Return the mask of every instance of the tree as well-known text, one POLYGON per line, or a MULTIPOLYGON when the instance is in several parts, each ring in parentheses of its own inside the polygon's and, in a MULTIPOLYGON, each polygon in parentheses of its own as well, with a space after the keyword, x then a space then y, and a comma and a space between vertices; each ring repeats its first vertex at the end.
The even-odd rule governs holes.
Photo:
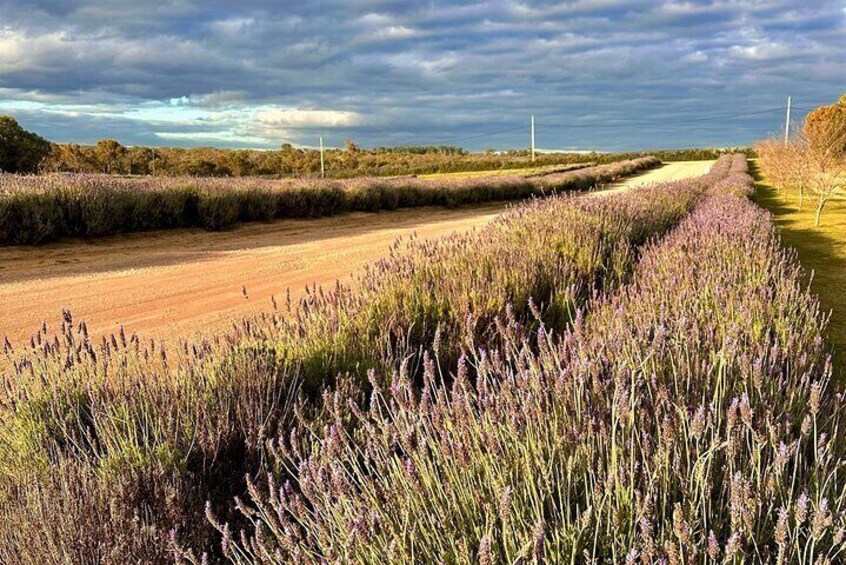
MULTIPOLYGON (((254 168, 251 159, 251 152, 246 150, 237 150, 229 154, 229 158, 226 167, 236 176, 248 176, 254 174, 254 168)), ((219 168, 223 168, 221 165, 219 168)))
POLYGON ((796 135, 785 145, 780 138, 769 139, 756 144, 755 149, 758 155, 758 162, 770 182, 780 190, 796 189, 798 193, 799 204, 798 209, 803 210, 804 197, 812 182, 813 176, 812 164, 809 157, 807 140, 802 133, 796 135))
POLYGON ((9 116, 0 116, 0 171, 12 173, 37 173, 40 164, 51 151, 51 144, 43 138, 22 128, 15 119, 9 116))
POLYGON ((814 169, 809 154, 810 149, 807 139, 804 135, 800 134, 790 143, 785 148, 785 166, 786 186, 792 186, 797 189, 799 201, 798 208, 801 212, 803 208, 805 194, 812 185, 814 180, 814 169))
POLYGON ((812 128, 805 128, 808 139, 805 160, 811 164, 811 180, 810 187, 817 197, 815 225, 820 226, 822 213, 825 206, 832 199, 846 194, 846 121, 833 116, 833 119, 815 122, 812 128))
POLYGON ((785 188, 796 188, 799 193, 799 208, 802 208, 805 193, 810 192, 816 196, 815 225, 820 226, 823 211, 827 203, 835 198, 846 195, 846 93, 836 104, 817 108, 807 116, 802 131, 784 145, 774 139, 757 144, 762 169, 773 182, 785 188))
POLYGON ((846 95, 845 93, 837 104, 817 107, 806 116, 803 131, 813 151, 821 151, 825 153, 830 153, 833 158, 842 157, 846 152, 846 95))
POLYGON ((127 149, 125 160, 127 168, 127 172, 132 175, 146 175, 151 173, 154 162, 156 158, 156 153, 154 149, 140 146, 134 146, 127 149))
POLYGON ((127 153, 127 149, 115 140, 109 139, 104 139, 97 142, 95 149, 95 153, 103 172, 110 174, 121 174, 124 170, 124 164, 127 153))
POLYGON ((813 168, 812 189, 817 197, 817 203, 815 225, 820 226, 822 210, 831 199, 843 194, 846 183, 846 94, 844 94, 836 104, 817 108, 807 115, 803 129, 807 147, 807 159, 813 168))

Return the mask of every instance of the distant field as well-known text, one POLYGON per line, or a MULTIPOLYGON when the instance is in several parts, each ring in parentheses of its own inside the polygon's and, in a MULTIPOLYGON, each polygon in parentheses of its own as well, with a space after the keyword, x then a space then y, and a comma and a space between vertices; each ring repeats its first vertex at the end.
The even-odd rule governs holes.
POLYGON ((794 192, 780 192, 765 182, 759 182, 755 199, 758 204, 771 211, 780 230, 784 243, 797 251, 802 264, 808 271, 813 271, 812 290, 819 294, 822 309, 833 312, 827 334, 830 342, 839 355, 837 361, 841 375, 846 375, 846 358, 842 352, 846 350, 846 199, 831 200, 826 206, 820 228, 814 227, 814 203, 809 196, 802 212, 798 210, 798 200, 794 192))
POLYGON ((554 172, 561 172, 583 168, 594 165, 591 163, 577 163, 572 165, 527 167, 496 170, 480 171, 473 171, 442 173, 438 173, 419 175, 419 178, 430 180, 453 178, 473 178, 489 176, 500 176, 515 175, 522 176, 544 174, 548 174, 554 172))

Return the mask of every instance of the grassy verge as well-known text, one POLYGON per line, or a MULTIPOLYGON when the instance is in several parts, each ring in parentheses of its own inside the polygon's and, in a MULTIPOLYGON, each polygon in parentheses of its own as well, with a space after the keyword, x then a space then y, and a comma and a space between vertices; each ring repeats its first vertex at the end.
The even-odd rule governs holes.
POLYGON ((797 198, 792 193, 780 192, 760 178, 760 174, 753 168, 757 180, 755 200, 758 204, 773 213, 775 221, 785 245, 795 249, 804 268, 813 272, 811 288, 819 297, 822 309, 831 312, 831 319, 826 335, 833 349, 839 378, 841 382, 846 373, 846 200, 834 200, 827 205, 819 229, 814 224, 814 205, 808 201, 800 212, 797 198))

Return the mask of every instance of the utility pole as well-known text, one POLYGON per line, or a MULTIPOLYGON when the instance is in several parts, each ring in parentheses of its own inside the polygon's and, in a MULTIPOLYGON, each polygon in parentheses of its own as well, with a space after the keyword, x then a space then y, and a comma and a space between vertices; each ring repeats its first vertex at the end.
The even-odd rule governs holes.
POLYGON ((787 106, 785 128, 784 141, 784 145, 787 146, 789 141, 789 135, 791 115, 792 97, 789 96, 787 100, 787 106))
POLYGON ((534 116, 532 113, 530 122, 531 124, 531 159, 533 163, 535 160, 535 123, 534 116))
POLYGON ((323 137, 321 136, 319 137, 320 149, 320 156, 321 174, 321 178, 325 178, 325 169, 324 152, 324 148, 323 137))

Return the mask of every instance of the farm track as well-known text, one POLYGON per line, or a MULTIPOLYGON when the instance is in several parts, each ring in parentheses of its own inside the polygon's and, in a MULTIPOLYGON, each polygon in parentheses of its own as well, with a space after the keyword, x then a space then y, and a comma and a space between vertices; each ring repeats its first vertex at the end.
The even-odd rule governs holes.
POLYGON ((651 170, 643 174, 634 176, 613 185, 603 190, 597 191, 595 194, 606 196, 621 192, 637 186, 655 183, 666 182, 700 176, 704 174, 708 171, 715 161, 681 161, 677 162, 668 163, 659 168, 651 170))
MULTIPOLYGON (((116 331, 120 324, 147 337, 163 339, 186 338, 226 328, 233 321, 271 308, 271 294, 281 303, 288 287, 294 300, 303 294, 305 285, 333 285, 336 280, 349 281, 353 272, 385 255, 389 246, 398 238, 415 234, 424 239, 481 227, 505 209, 506 204, 498 203, 453 210, 429 207, 376 213, 355 213, 326 218, 243 225, 229 231, 212 233, 200 230, 177 230, 125 235, 87 242, 74 241, 58 242, 41 247, 0 247, 0 334, 17 343, 29 338, 45 320, 54 330, 63 307, 72 311, 77 319, 85 319, 92 336, 116 331)), ((713 163, 708 161, 671 163, 596 193, 607 196, 639 185, 700 176, 713 163)))

